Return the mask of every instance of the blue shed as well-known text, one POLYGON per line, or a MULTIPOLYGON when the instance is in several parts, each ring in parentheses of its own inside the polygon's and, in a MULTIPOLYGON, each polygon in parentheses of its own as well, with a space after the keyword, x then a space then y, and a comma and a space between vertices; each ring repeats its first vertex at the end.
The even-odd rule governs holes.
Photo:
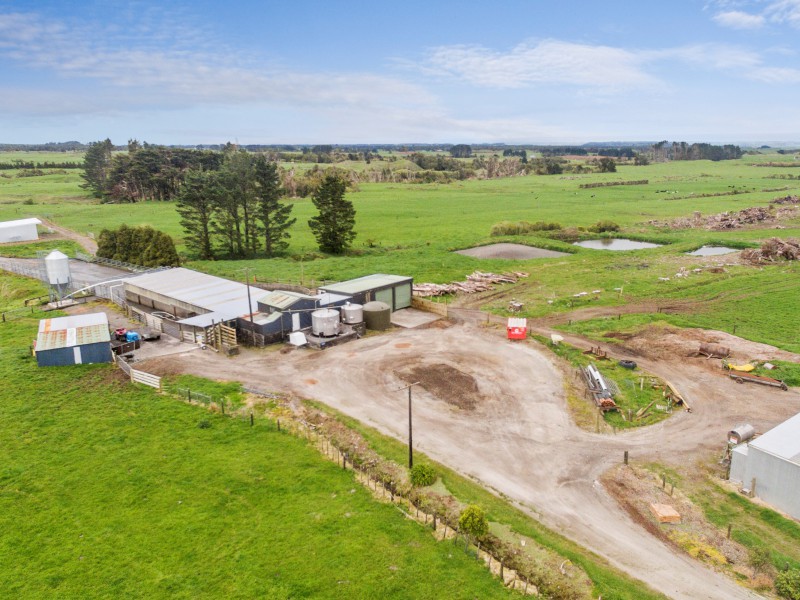
POLYGON ((68 365, 113 362, 108 321, 106 313, 93 313, 41 320, 35 348, 38 366, 63 366, 68 365))

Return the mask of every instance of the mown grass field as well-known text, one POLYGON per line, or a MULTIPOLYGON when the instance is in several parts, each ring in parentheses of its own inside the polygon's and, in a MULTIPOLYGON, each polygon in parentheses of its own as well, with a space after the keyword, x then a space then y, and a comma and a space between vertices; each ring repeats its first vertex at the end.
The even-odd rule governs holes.
MULTIPOLYGON (((440 543, 425 529, 406 519, 391 506, 377 502, 354 479, 301 440, 277 430, 269 420, 258 420, 252 429, 248 422, 220 416, 125 381, 113 365, 38 368, 29 351, 41 313, 0 324, 0 376, 3 382, 0 406, 0 509, 0 595, 11 598, 366 598, 389 597, 505 598, 512 596, 483 566, 448 543, 440 543), (197 427, 204 420, 210 427, 197 427)), ((36 283, 0 274, 4 309, 35 292, 36 283)))

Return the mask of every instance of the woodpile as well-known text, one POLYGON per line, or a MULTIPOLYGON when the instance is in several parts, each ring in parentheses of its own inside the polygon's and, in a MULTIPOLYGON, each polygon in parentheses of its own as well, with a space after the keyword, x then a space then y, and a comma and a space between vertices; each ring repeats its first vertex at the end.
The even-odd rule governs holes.
POLYGON ((529 277, 529 273, 521 272, 512 272, 500 274, 476 271, 466 277, 466 281, 444 284, 422 283, 413 284, 413 295, 420 297, 429 297, 463 293, 469 294, 494 290, 495 284, 516 283, 519 279, 529 277))
POLYGON ((775 262, 779 260, 800 260, 800 240, 792 238, 785 240, 778 238, 772 238, 763 242, 760 248, 756 249, 746 249, 741 252, 741 258, 746 261, 755 264, 761 264, 767 262, 775 262))

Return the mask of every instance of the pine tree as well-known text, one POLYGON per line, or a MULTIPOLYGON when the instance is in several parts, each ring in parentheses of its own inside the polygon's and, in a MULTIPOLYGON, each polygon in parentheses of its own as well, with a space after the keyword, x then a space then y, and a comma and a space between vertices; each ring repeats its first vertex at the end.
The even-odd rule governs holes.
POLYGON ((81 176, 86 182, 80 187, 90 190, 95 197, 102 198, 108 193, 107 184, 111 166, 111 160, 114 147, 109 138, 105 140, 93 143, 90 145, 84 157, 84 172, 81 176))
POLYGON ((312 196, 312 200, 315 206, 319 210, 319 214, 308 221, 310 227, 317 241, 321 251, 340 255, 351 243, 357 234, 353 231, 355 224, 355 210, 352 203, 344 198, 346 183, 344 179, 335 175, 327 175, 312 196))
POLYGON ((214 260, 212 237, 212 222, 214 210, 214 195, 210 188, 212 176, 200 171, 189 171, 176 204, 176 209, 181 218, 180 223, 186 233, 184 240, 187 247, 198 254, 198 258, 202 260, 214 260))
POLYGON ((296 218, 290 218, 292 210, 292 205, 279 203, 283 192, 280 186, 280 179, 277 166, 274 162, 267 161, 265 157, 261 156, 254 161, 254 177, 256 185, 256 195, 258 203, 258 217, 261 223, 261 230, 264 237, 266 256, 271 257, 287 248, 290 235, 287 230, 296 222, 296 218))

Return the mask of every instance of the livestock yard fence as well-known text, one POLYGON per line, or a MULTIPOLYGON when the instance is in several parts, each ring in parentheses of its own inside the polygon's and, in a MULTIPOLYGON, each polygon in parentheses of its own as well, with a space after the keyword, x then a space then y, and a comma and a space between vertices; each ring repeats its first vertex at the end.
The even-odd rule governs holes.
POLYGON ((139 370, 135 369, 120 356, 118 355, 114 355, 114 360, 117 365, 130 379, 131 383, 140 383, 154 388, 160 390, 162 389, 162 378, 158 376, 139 370))

